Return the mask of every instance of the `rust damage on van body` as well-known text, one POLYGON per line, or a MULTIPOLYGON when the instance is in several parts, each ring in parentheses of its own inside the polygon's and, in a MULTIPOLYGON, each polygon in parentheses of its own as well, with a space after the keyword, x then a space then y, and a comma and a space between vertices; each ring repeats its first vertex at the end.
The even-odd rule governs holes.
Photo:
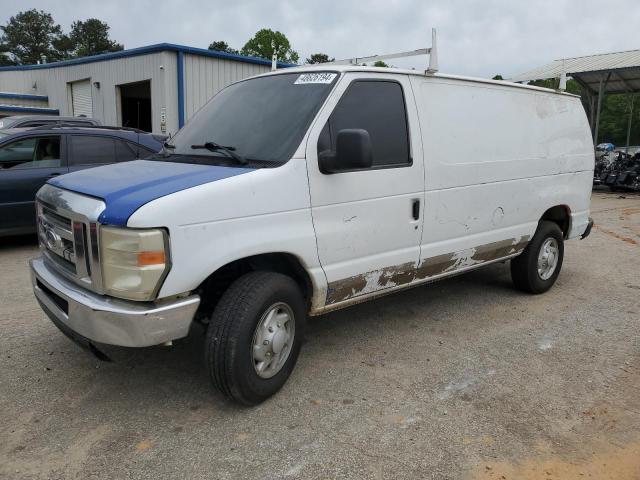
POLYGON ((520 253, 526 246, 531 236, 527 235, 521 237, 489 243, 465 250, 440 255, 426 259, 416 268, 414 261, 369 272, 329 283, 328 287, 326 303, 328 305, 344 301, 357 296, 389 288, 408 284, 417 281, 421 281, 442 274, 500 259, 520 253))

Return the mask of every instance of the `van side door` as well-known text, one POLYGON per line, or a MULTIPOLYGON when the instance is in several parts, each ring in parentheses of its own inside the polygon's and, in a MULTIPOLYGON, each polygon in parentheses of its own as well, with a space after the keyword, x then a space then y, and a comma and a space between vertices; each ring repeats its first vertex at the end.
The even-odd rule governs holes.
POLYGON ((328 281, 326 305, 349 301, 356 297, 411 282, 419 259, 424 205, 424 168, 417 116, 410 84, 406 76, 368 73, 346 73, 335 88, 311 129, 306 150, 313 222, 316 234, 319 259, 328 281), (372 147, 373 165, 369 168, 322 173, 318 161, 319 155, 335 152, 338 133, 346 129, 360 129, 368 132, 372 147))

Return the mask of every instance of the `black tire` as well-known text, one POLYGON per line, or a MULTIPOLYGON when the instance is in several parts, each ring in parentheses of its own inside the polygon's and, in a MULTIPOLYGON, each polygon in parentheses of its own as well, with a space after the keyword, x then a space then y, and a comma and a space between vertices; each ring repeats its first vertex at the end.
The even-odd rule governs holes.
POLYGON ((563 232, 556 223, 548 221, 540 221, 538 228, 532 239, 522 253, 511 260, 511 275, 514 285, 520 290, 530 293, 537 294, 544 293, 552 287, 556 280, 561 270, 564 255, 563 232), (539 275, 537 262, 540 251, 545 241, 550 238, 556 239, 558 247, 558 253, 557 264, 553 273, 548 279, 544 279, 539 275))
POLYGON ((305 329, 307 312, 304 298, 297 283, 289 277, 282 274, 263 271, 247 273, 233 282, 220 299, 210 319, 205 341, 205 359, 210 378, 213 384, 222 394, 239 403, 250 406, 259 404, 280 390, 290 375, 295 365, 300 349, 305 329), (269 307, 277 303, 283 303, 289 306, 293 314, 295 327, 293 343, 288 357, 278 372, 270 378, 261 378, 256 371, 252 354, 254 335, 258 323, 269 307))

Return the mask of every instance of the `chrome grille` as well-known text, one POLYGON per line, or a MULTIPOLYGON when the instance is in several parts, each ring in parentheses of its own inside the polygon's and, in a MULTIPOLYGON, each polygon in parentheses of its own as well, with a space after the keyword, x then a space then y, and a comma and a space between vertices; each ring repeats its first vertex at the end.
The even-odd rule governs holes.
POLYGON ((74 244, 74 237, 72 229, 72 221, 58 214, 51 209, 43 205, 39 205, 38 232, 41 245, 48 251, 50 257, 62 266, 75 274, 76 272, 76 258, 74 244))
POLYGON ((97 293, 102 293, 102 282, 99 261, 98 234, 99 230, 97 221, 99 214, 106 208, 103 202, 94 198, 60 189, 47 184, 37 193, 37 210, 38 235, 45 260, 61 274, 67 278, 97 293))

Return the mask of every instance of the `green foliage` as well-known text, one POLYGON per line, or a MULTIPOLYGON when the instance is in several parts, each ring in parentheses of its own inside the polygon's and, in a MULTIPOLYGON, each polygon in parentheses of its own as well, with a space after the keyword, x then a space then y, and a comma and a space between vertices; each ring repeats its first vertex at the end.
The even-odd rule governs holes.
POLYGON ((94 55, 123 50, 125 46, 109 39, 109 25, 95 18, 90 18, 84 21, 77 21, 73 22, 69 36, 70 43, 67 45, 73 48, 74 56, 79 57, 94 55))
POLYGON ((209 45, 208 49, 223 52, 234 54, 238 54, 240 52, 236 49, 232 48, 224 41, 214 41, 209 45))
POLYGON ((56 24, 50 14, 41 10, 31 9, 10 17, 6 25, 0 27, 1 34, 0 39, 1 50, 9 52, 11 61, 16 64, 34 64, 40 61, 43 56, 49 61, 61 59, 62 55, 52 44, 63 34, 60 25, 56 24))
POLYGON ((64 33, 57 38, 52 41, 52 46, 56 51, 58 55, 58 59, 66 59, 73 58, 75 49, 75 45, 69 36, 64 33))
POLYGON ((7 52, 7 47, 1 44, 0 45, 0 66, 11 66, 16 64, 16 63, 11 57, 8 51, 7 52))
POLYGON ((273 31, 270 29, 261 29, 245 44, 241 50, 242 55, 255 56, 271 60, 275 48, 279 61, 290 63, 297 63, 299 58, 298 53, 292 49, 289 41, 285 35, 278 31, 273 31))
POLYGON ((336 59, 334 58, 329 58, 328 54, 320 53, 315 53, 311 55, 310 56, 310 57, 306 59, 306 64, 318 64, 323 63, 332 62, 336 59))
POLYGON ((383 61, 379 60, 372 65, 375 67, 383 67, 387 68, 390 66, 383 61))
POLYGON ((501 76, 503 75, 498 74, 491 78, 494 80, 503 80, 505 79, 501 76))
MULTIPOLYGON (((606 142, 610 142, 619 147, 626 145, 626 140, 631 100, 633 96, 632 94, 614 94, 605 96, 602 104, 598 137, 598 143, 606 142)), ((640 96, 635 95, 633 106, 632 127, 630 141, 630 145, 640 145, 640 96)))
POLYGON ((48 62, 121 50, 124 46, 109 39, 109 24, 94 18, 73 22, 69 35, 64 34, 60 25, 56 24, 50 14, 41 10, 31 9, 11 17, 5 26, 0 26, 0 54, 5 51, 9 55, 0 55, 0 65, 15 64, 21 65, 38 63, 44 56, 48 62))

